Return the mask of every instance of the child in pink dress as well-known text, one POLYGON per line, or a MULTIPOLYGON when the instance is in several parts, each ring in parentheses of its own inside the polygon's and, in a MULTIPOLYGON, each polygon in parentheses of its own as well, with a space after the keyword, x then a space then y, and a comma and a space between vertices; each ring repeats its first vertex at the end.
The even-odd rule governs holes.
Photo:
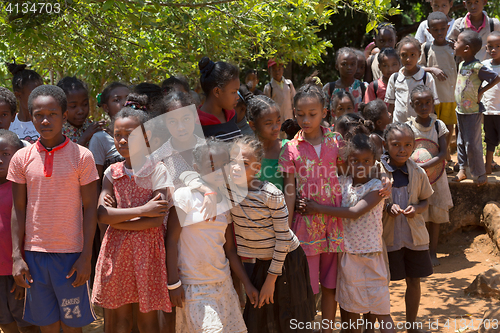
POLYGON ((104 237, 96 268, 96 274, 92 301, 103 308, 112 309, 115 329, 131 330, 133 308, 138 306, 138 326, 141 333, 159 333, 158 310, 171 312, 171 305, 168 293, 165 261, 164 230, 163 223, 171 203, 165 199, 168 185, 166 168, 162 163, 153 165, 147 170, 138 174, 132 170, 129 148, 129 134, 146 120, 146 114, 142 111, 126 107, 115 116, 114 131, 115 145, 119 153, 124 157, 125 161, 113 164, 105 171, 98 213, 100 222, 109 226, 104 237), (116 199, 116 208, 109 206, 109 195, 116 199))
POLYGON ((322 319, 334 320, 336 311, 335 294, 337 270, 337 253, 343 251, 343 227, 340 219, 332 216, 318 214, 308 215, 303 215, 295 210, 296 200, 303 198, 312 199, 323 205, 341 207, 341 194, 340 187, 337 177, 337 162, 340 157, 340 149, 343 144, 342 136, 320 125, 326 115, 325 100, 324 95, 320 88, 310 83, 300 88, 294 98, 294 109, 297 120, 302 129, 297 133, 295 137, 284 146, 279 159, 279 168, 284 174, 284 189, 285 199, 289 213, 289 225, 300 241, 302 247, 306 254, 309 267, 311 286, 314 293, 319 293, 319 286, 321 282, 322 294, 322 319))

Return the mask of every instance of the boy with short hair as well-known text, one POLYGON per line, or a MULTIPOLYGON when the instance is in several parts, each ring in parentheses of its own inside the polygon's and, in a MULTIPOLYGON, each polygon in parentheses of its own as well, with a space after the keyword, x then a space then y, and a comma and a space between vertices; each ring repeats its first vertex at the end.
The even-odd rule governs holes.
MULTIPOLYGON (((7 180, 7 174, 11 158, 23 145, 16 134, 6 129, 0 128, 0 230, 0 329, 5 333, 34 333, 38 332, 38 327, 32 325, 22 319, 23 314, 25 289, 17 286, 12 275, 12 246, 11 223, 12 201, 12 183, 7 180)), ((2 113, 2 103, 0 103, 0 116, 2 113)))
MULTIPOLYGON (((378 24, 373 41, 378 49, 381 50, 385 48, 395 48, 397 40, 397 34, 396 30, 392 24, 385 22, 378 24)), ((378 53, 374 53, 366 60, 365 77, 365 82, 371 82, 377 80, 382 77, 382 73, 379 68, 378 57, 377 58, 378 53)))
MULTIPOLYGON (((17 108, 16 98, 15 94, 8 89, 0 86, 0 129, 9 130, 11 124, 15 119, 17 108)), ((21 140, 24 147, 28 146, 31 144, 25 140, 21 140)))
POLYGON ((489 69, 480 62, 475 56, 482 47, 482 42, 481 38, 477 32, 467 29, 460 33, 455 44, 455 54, 465 60, 460 63, 459 68, 455 92, 455 100, 457 104, 456 110, 458 123, 458 136, 457 140, 458 160, 460 169, 453 181, 461 181, 467 178, 465 171, 465 167, 469 165, 472 176, 477 178, 478 185, 486 184, 487 180, 485 167, 482 155, 481 128, 482 112, 484 112, 484 106, 480 101, 485 92, 500 83, 500 76, 495 72, 489 69), (484 81, 488 81, 488 85, 481 87, 484 81))
POLYGON ((59 333, 61 326, 65 333, 81 333, 82 327, 94 321, 95 317, 89 298, 88 280, 90 276, 92 245, 96 229, 97 213, 97 182, 99 178, 91 152, 87 149, 74 143, 62 134, 62 127, 67 117, 67 103, 64 91, 57 86, 45 85, 34 89, 29 97, 28 106, 35 127, 40 136, 39 140, 31 146, 18 151, 12 159, 7 178, 13 182, 12 188, 15 212, 12 223, 13 261, 13 275, 18 285, 28 288, 23 319, 41 327, 44 333, 59 333), (21 256, 24 239, 25 259, 21 256))
POLYGON ((457 76, 457 68, 455 60, 455 52, 446 39, 448 28, 449 27, 448 18, 445 14, 439 11, 435 11, 428 16, 427 23, 429 27, 428 31, 433 37, 433 41, 422 44, 422 50, 419 64, 423 66, 424 70, 432 74, 436 82, 440 82, 436 86, 436 90, 441 104, 435 105, 435 111, 438 118, 444 122, 447 127, 449 132, 446 138, 448 150, 446 160, 451 161, 449 147, 455 124, 457 123, 455 111, 456 107, 454 93, 457 76))
MULTIPOLYGON (((485 107, 484 118, 484 126, 486 149, 486 158, 485 169, 487 174, 492 174, 493 157, 496 147, 500 142, 500 84, 497 84, 491 89, 485 92, 482 98, 482 101, 485 107)), ((486 49, 491 58, 482 62, 483 65, 493 71, 500 75, 500 31, 494 31, 488 35, 486 49)))
POLYGON ((500 31, 500 21, 495 18, 490 18, 483 9, 487 2, 487 0, 464 0, 463 3, 467 10, 467 13, 465 17, 456 19, 456 20, 448 37, 452 40, 457 40, 459 34, 466 29, 470 29, 478 33, 482 41, 482 45, 476 56, 476 58, 480 61, 487 59, 488 55, 485 48, 488 34, 493 31, 500 31))
MULTIPOLYGON (((445 36, 447 36, 451 33, 455 20, 448 15, 450 11, 453 6, 453 0, 431 0, 430 2, 433 12, 442 12, 446 16, 448 24, 448 29, 445 36)), ((428 20, 423 20, 419 26, 415 35, 415 38, 419 40, 419 42, 423 44, 427 42, 433 42, 434 38, 429 30, 428 20)))
POLYGON ((281 120, 283 122, 288 119, 294 119, 293 108, 293 99, 295 95, 295 89, 291 80, 286 79, 283 75, 284 69, 283 64, 278 62, 274 59, 270 59, 268 62, 268 68, 271 74, 271 80, 264 88, 264 94, 275 101, 279 105, 281 120))

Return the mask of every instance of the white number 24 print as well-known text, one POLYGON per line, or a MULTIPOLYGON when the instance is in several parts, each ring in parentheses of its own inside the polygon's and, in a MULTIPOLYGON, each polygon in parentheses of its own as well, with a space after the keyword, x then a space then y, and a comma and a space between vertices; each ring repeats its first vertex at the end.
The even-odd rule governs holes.
POLYGON ((73 315, 79 318, 81 317, 81 313, 79 307, 79 305, 77 305, 72 309, 69 307, 64 307, 62 308, 65 313, 64 317, 66 318, 64 319, 73 319, 73 315))

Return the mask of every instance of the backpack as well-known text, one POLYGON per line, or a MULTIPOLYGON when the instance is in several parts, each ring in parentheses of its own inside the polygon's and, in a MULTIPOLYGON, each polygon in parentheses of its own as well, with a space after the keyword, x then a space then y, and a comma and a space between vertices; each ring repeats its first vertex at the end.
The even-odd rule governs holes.
MULTIPOLYGON (((327 83, 329 84, 329 97, 331 97, 333 91, 334 91, 336 83, 336 81, 335 81, 327 83)), ((364 99, 366 88, 365 84, 364 83, 360 81, 361 83, 360 88, 361 86, 362 95, 362 99, 364 99)))
MULTIPOLYGON (((373 81, 373 87, 375 96, 377 95, 378 85, 378 80, 374 80, 376 81, 373 81)), ((423 81, 423 85, 425 85, 427 80, 426 79, 428 74, 426 71, 425 74, 422 80, 423 81)), ((397 76, 393 76, 393 82, 394 86, 396 84, 397 76)))
MULTIPOLYGON (((494 30, 494 20, 492 18, 488 18, 490 30, 490 32, 493 32, 494 30)), ((465 29, 466 28, 463 28, 459 29, 459 31, 460 33, 464 31, 465 29)))
MULTIPOLYGON (((424 73, 424 77, 422 78, 423 84, 424 86, 426 83, 427 79, 427 75, 431 75, 429 73, 425 72, 424 73)), ((392 79, 394 86, 395 86, 398 75, 393 75, 392 79)), ((378 88, 378 83, 377 86, 378 88)), ((375 87, 375 84, 374 85, 375 87)))
MULTIPOLYGON (((267 85, 269 86, 270 90, 270 98, 272 99, 273 88, 271 83, 270 81, 267 85)), ((285 78, 285 82, 288 86, 290 90, 291 88, 291 87, 290 83, 287 83, 285 78)))
MULTIPOLYGON (((436 119, 435 124, 435 128, 437 133, 438 139, 439 141, 439 128, 438 119, 436 119)), ((413 120, 411 121, 412 123, 413 126, 413 120)))

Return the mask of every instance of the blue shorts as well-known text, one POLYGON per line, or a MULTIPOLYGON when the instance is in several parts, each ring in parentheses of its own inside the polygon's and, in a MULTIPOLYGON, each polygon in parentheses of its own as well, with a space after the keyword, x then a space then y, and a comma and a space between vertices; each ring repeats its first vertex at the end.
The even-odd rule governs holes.
POLYGON ((95 314, 90 303, 90 299, 88 283, 75 288, 72 284, 76 278, 76 272, 70 279, 65 278, 73 265, 79 257, 81 253, 47 253, 26 251, 25 256, 33 281, 30 288, 27 289, 24 315, 23 319, 37 326, 47 326, 59 321, 70 327, 82 327, 92 323, 95 319, 95 314))

